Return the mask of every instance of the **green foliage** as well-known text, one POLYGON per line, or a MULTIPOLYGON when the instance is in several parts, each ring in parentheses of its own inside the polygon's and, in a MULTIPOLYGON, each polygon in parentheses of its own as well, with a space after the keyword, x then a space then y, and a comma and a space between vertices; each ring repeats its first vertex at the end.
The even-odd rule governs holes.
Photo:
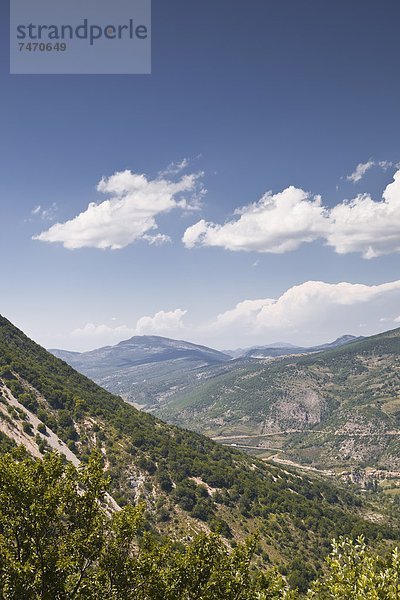
POLYGON ((37 428, 38 432, 44 435, 47 435, 47 430, 45 425, 43 424, 45 423, 40 423, 37 428))
MULTIPOLYGON (((249 532, 260 532, 263 551, 278 558, 280 565, 287 564, 289 576, 293 564, 293 574, 298 573, 295 559, 305 561, 303 584, 297 576, 300 588, 314 575, 328 552, 331 538, 352 532, 363 533, 370 539, 399 539, 398 530, 386 523, 374 523, 363 517, 364 507, 357 495, 331 483, 273 467, 228 447, 223 447, 200 435, 168 425, 150 415, 138 411, 120 398, 110 394, 31 341, 7 321, 0 316, 0 366, 10 379, 1 379, 7 386, 16 381, 15 392, 20 398, 25 394, 33 395, 38 406, 32 403, 32 409, 48 429, 57 434, 85 465, 89 463, 91 449, 100 448, 110 477, 110 492, 121 506, 132 504, 141 494, 152 517, 147 522, 146 529, 156 528, 161 533, 174 531, 201 530, 206 526, 229 539, 234 535, 242 541, 249 532), (159 499, 165 499, 164 510, 158 514, 155 506, 159 499)), ((46 437, 42 435, 38 445, 40 452, 47 452, 46 437)), ((20 418, 14 409, 9 421, 20 418)))
MULTIPOLYGON (((156 539, 147 532, 143 506, 129 506, 110 515, 103 508, 107 481, 103 473, 99 455, 92 455, 87 466, 77 469, 70 465, 66 466, 59 456, 50 453, 42 460, 33 460, 20 448, 0 457, 0 597, 5 600, 172 600, 299 600, 303 598, 318 600, 397 600, 400 596, 400 555, 396 548, 389 557, 373 554, 361 537, 355 542, 345 538, 334 543, 332 552, 326 561, 324 574, 311 585, 304 597, 288 585, 276 569, 256 571, 252 568, 256 547, 256 542, 249 540, 230 551, 217 534, 199 534, 186 543, 176 543, 172 538, 156 539)), ((299 562, 297 575, 291 577, 293 588, 303 588, 305 579, 299 562)))
POLYGON ((0 458, 0 595, 5 600, 63 599, 176 600, 252 600, 256 598, 282 598, 286 596, 286 585, 280 576, 253 577, 250 566, 255 546, 248 541, 230 553, 218 536, 201 534, 185 545, 177 545, 172 540, 156 541, 148 535, 140 536, 143 523, 143 508, 129 506, 109 517, 103 508, 106 482, 101 467, 99 456, 92 456, 87 466, 78 470, 71 466, 65 466, 59 456, 50 453, 42 460, 32 460, 17 450, 13 458, 9 453, 0 458))
POLYGON ((85 470, 78 472, 71 466, 64 467, 61 457, 48 453, 43 461, 22 457, 17 453, 17 460, 12 460, 8 454, 0 458, 0 577, 2 598, 62 598, 67 590, 73 598, 73 592, 83 586, 91 567, 98 558, 104 544, 105 516, 98 506, 104 495, 104 479, 98 459, 93 459, 85 470))
POLYGON ((38 408, 38 403, 36 399, 32 393, 28 393, 24 392, 18 396, 18 398, 19 402, 25 406, 28 410, 35 412, 38 408))
POLYGON ((33 435, 33 431, 32 426, 31 424, 25 421, 24 421, 22 425, 23 431, 29 435, 31 436, 33 435))
POLYGON ((14 442, 2 432, 0 432, 0 455, 10 451, 16 446, 14 442))
POLYGON ((173 488, 173 483, 169 475, 167 470, 164 468, 162 469, 158 469, 157 477, 157 481, 159 485, 161 490, 167 492, 171 492, 173 488))
POLYGON ((341 599, 364 600, 397 600, 400 596, 400 555, 396 548, 389 559, 380 557, 373 553, 366 545, 363 537, 359 537, 356 542, 347 539, 342 539, 333 543, 333 549, 331 555, 327 558, 326 565, 327 569, 326 574, 314 583, 307 597, 319 600, 341 599))

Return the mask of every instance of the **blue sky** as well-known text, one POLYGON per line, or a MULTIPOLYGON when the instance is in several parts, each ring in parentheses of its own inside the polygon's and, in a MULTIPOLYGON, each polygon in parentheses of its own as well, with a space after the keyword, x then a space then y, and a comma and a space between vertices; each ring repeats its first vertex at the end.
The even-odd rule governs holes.
POLYGON ((223 348, 278 341, 312 344, 346 333, 366 335, 395 327, 399 316, 400 178, 393 183, 400 159, 399 3, 395 0, 334 0, 254 0, 250 2, 153 0, 152 43, 153 67, 150 76, 21 76, 8 74, 8 15, 3 2, 1 17, 0 207, 2 270, 0 282, 0 312, 48 348, 88 349, 144 332, 179 337, 223 348), (99 210, 86 214, 89 203, 111 200, 107 227, 99 226, 99 210), (147 206, 146 224, 140 218, 138 204, 147 206), (366 165, 349 181, 358 164, 366 165), (351 206, 343 201, 358 198, 351 206), (102 191, 95 190, 103 178, 102 191), (145 229, 150 222, 158 229, 145 229))

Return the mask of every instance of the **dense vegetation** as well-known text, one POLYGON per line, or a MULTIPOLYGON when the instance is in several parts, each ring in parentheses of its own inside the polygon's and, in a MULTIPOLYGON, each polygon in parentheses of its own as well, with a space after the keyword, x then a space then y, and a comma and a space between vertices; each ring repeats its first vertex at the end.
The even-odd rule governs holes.
POLYGON ((65 600, 74 598, 84 600, 265 600, 312 598, 317 599, 396 600, 400 592, 400 559, 397 551, 381 558, 370 552, 361 538, 355 545, 346 539, 334 544, 333 551, 326 561, 324 573, 304 595, 290 589, 283 577, 274 569, 255 572, 252 563, 256 541, 249 540, 230 552, 219 535, 200 534, 180 545, 171 539, 157 540, 145 530, 146 517, 142 506, 129 506, 110 515, 102 507, 107 482, 104 476, 99 454, 91 456, 86 467, 77 470, 71 465, 65 466, 59 455, 47 454, 44 460, 33 460, 19 449, 0 458, 0 595, 6 600, 65 600))
POLYGON ((109 517, 102 508, 106 483, 99 458, 93 457, 85 468, 78 471, 70 465, 66 468, 59 456, 48 454, 43 461, 28 459, 19 451, 14 458, 7 454, 0 459, 0 589, 2 598, 25 600, 44 598, 51 600, 67 598, 97 599, 101 598, 140 599, 216 598, 248 598, 253 585, 249 573, 249 562, 252 551, 250 545, 239 547, 231 554, 216 536, 200 536, 187 546, 175 546, 170 539, 158 544, 143 529, 143 507, 127 507, 109 517))
POLYGON ((191 389, 176 395, 157 414, 170 422, 214 436, 253 436, 253 445, 269 441, 265 439, 256 440, 257 435, 277 431, 289 431, 283 440, 270 438, 271 446, 280 445, 288 458, 321 468, 373 467, 400 471, 400 445, 397 433, 400 429, 400 329, 388 332, 316 354, 284 358, 268 363, 257 361, 239 361, 224 373, 200 382, 191 389))
MULTIPOLYGON (((300 476, 287 470, 272 467, 232 449, 223 447, 200 435, 168 425, 149 415, 139 412, 119 398, 108 393, 30 340, 0 316, 0 418, 20 427, 42 454, 46 454, 50 430, 62 439, 83 463, 87 463, 93 448, 101 452, 110 481, 110 492, 122 507, 144 501, 147 513, 145 529, 177 538, 202 531, 218 531, 233 547, 248 535, 257 532, 261 535, 255 551, 256 565, 276 564, 292 585, 304 590, 316 575, 330 547, 330 541, 334 536, 364 534, 372 543, 385 546, 387 541, 400 539, 397 525, 384 518, 383 507, 370 506, 351 490, 314 477, 300 476), (36 415, 41 421, 40 426, 32 427, 21 408, 9 406, 6 395, 1 395, 2 390, 10 390, 21 405, 36 415)), ((4 451, 9 450, 9 443, 0 437, 0 444, 4 451)))

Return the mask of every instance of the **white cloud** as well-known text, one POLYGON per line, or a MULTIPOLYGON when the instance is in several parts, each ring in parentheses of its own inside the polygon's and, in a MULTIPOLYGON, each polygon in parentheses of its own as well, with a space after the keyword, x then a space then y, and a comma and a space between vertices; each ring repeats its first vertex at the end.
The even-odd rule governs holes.
POLYGON ((220 246, 226 249, 237 251, 241 250, 262 252, 281 253, 297 249, 303 243, 310 242, 322 236, 327 228, 327 224, 320 196, 312 197, 303 190, 291 186, 280 193, 274 195, 267 193, 257 202, 239 209, 234 213, 240 218, 227 222, 223 225, 208 223, 203 219, 186 230, 183 237, 184 244, 189 248, 199 245, 206 246, 220 246))
POLYGON ((160 171, 159 175, 164 176, 173 174, 177 174, 188 168, 190 162, 188 158, 183 158, 182 160, 175 162, 171 162, 164 170, 160 171))
MULTIPOLYGON (((54 202, 49 207, 45 208, 40 205, 35 206, 31 211, 31 215, 34 217, 39 217, 44 221, 48 221, 50 222, 55 220, 57 211, 58 211, 58 205, 54 202)), ((28 221, 32 221, 31 217, 28 221)))
POLYGON ((394 166, 397 170, 398 169, 400 168, 400 163, 394 163, 391 161, 380 161, 376 164, 385 171, 394 166))
MULTIPOLYGON (((126 325, 111 326, 104 324, 98 324, 88 323, 82 327, 76 329, 71 332, 71 336, 82 343, 86 347, 97 347, 100 345, 113 344, 136 335, 141 335, 152 334, 156 335, 177 334, 184 327, 183 318, 187 311, 179 308, 172 311, 165 311, 161 310, 152 316, 144 316, 138 319, 135 327, 130 327, 126 325)), ((110 320, 114 321, 117 319, 113 318, 110 320)))
POLYGON ((233 348, 272 343, 282 340, 301 345, 313 345, 332 340, 344 334, 358 334, 361 326, 363 335, 371 335, 390 328, 390 323, 400 323, 400 318, 382 318, 382 314, 397 315, 400 298, 400 279, 392 282, 376 285, 369 285, 345 282, 331 283, 320 281, 308 281, 290 288, 276 298, 247 299, 237 303, 234 307, 210 318, 206 323, 203 319, 194 324, 192 320, 186 324, 187 311, 180 308, 169 311, 162 310, 152 315, 139 318, 134 326, 89 323, 71 333, 75 347, 85 350, 113 344, 136 335, 157 335, 186 340, 219 348, 233 348))
POLYGON ((163 234, 159 234, 159 233, 155 235, 150 235, 146 234, 142 236, 142 239, 146 241, 151 245, 159 246, 172 241, 170 237, 170 236, 163 234))
POLYGON ((62 243, 65 248, 73 249, 86 247, 120 249, 140 239, 159 244, 169 240, 168 236, 158 233, 154 235, 151 232, 157 229, 156 217, 173 209, 188 210, 197 205, 203 189, 200 181, 202 173, 184 175, 178 181, 162 178, 150 180, 144 175, 126 170, 102 179, 96 189, 101 193, 109 195, 108 199, 98 204, 92 202, 85 211, 65 223, 58 223, 33 238, 41 241, 62 243))
POLYGON ((136 328, 137 335, 152 334, 164 334, 167 332, 175 332, 185 327, 182 320, 187 311, 179 308, 173 311, 159 311, 153 316, 144 316, 137 321, 136 328))
POLYGON ((352 182, 355 183, 359 182, 364 176, 368 170, 370 170, 376 164, 375 161, 369 160, 368 162, 364 163, 359 163, 353 173, 346 177, 347 180, 352 182))
POLYGON ((227 334, 242 343, 247 339, 253 344, 255 339, 263 340, 264 344, 285 336, 294 341, 302 343, 309 339, 310 343, 318 343, 354 331, 360 323, 360 317, 367 322, 373 334, 380 327, 382 310, 391 309, 398 305, 400 294, 400 280, 379 285, 354 284, 345 282, 333 284, 320 281, 308 281, 290 288, 276 299, 267 298, 254 300, 244 300, 231 309, 218 315, 208 329, 213 335, 223 337, 227 334))
POLYGON ((353 173, 346 177, 347 180, 356 183, 360 181, 363 178, 367 171, 376 166, 379 167, 385 171, 389 168, 395 166, 398 168, 398 165, 394 165, 394 163, 390 161, 376 161, 370 160, 365 163, 359 163, 353 173))
POLYGON ((247 300, 239 303, 234 308, 217 316, 217 323, 225 325, 239 320, 256 328, 289 326, 296 327, 303 324, 306 319, 313 319, 319 313, 329 314, 329 307, 336 306, 353 306, 368 302, 395 291, 400 291, 400 280, 389 283, 373 286, 343 282, 335 284, 318 281, 309 281, 290 288, 276 300, 270 299, 247 300))
POLYGON ((235 251, 250 251, 276 253, 281 253, 297 249, 300 245, 322 239, 339 254, 358 252, 367 259, 395 252, 400 252, 400 170, 395 173, 393 181, 385 188, 381 201, 375 201, 367 194, 359 195, 353 200, 345 200, 332 208, 324 207, 319 196, 313 196, 302 190, 292 186, 275 195, 269 193, 263 196, 260 201, 246 206, 236 211, 237 217, 221 225, 201 220, 185 230, 183 242, 189 249, 198 246, 213 246, 235 251))
POLYGON ((330 212, 331 227, 327 238, 327 243, 335 248, 336 253, 343 254, 351 252, 361 252, 364 258, 371 258, 400 251, 400 170, 394 176, 394 181, 385 188, 382 201, 376 202, 368 195, 361 195, 349 202, 344 202, 334 207, 330 212))
POLYGON ((257 318, 261 311, 266 306, 271 306, 277 302, 273 299, 266 298, 268 299, 245 300, 240 302, 232 309, 218 315, 215 322, 212 326, 216 325, 218 327, 228 327, 232 325, 236 322, 240 322, 243 325, 253 327, 257 320, 257 318))

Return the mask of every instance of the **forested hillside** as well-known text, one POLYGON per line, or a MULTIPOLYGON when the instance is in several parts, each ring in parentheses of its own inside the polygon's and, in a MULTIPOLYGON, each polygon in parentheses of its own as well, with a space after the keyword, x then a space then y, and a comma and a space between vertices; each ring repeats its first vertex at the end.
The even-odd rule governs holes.
POLYGON ((65 467, 59 455, 47 454, 43 460, 29 458, 23 447, 0 457, 0 598, 20 600, 57 599, 108 600, 298 600, 302 598, 327 599, 398 600, 400 564, 398 551, 385 551, 378 556, 359 538, 356 543, 345 539, 333 543, 333 549, 324 566, 324 573, 307 587, 304 581, 295 581, 293 586, 274 568, 254 569, 254 561, 258 540, 254 537, 230 550, 219 535, 202 533, 177 544, 170 536, 158 540, 148 532, 144 505, 128 506, 121 510, 108 513, 104 508, 107 480, 104 476, 99 453, 94 453, 86 466, 77 470, 70 464, 65 467))
POLYGON ((119 398, 108 393, 30 340, 4 318, 0 318, 0 423, 3 434, 0 444, 4 452, 10 448, 10 439, 25 446, 31 454, 41 457, 51 449, 57 449, 75 464, 87 463, 92 450, 97 449, 101 454, 104 468, 110 479, 109 490, 113 500, 121 506, 144 501, 147 513, 146 528, 158 534, 168 533, 177 539, 203 531, 219 531, 228 543, 234 544, 255 532, 260 534, 256 561, 260 564, 275 564, 303 589, 315 575, 329 549, 331 539, 340 535, 354 536, 363 533, 375 543, 394 542, 399 536, 397 525, 384 505, 378 507, 368 498, 363 499, 354 489, 337 486, 323 479, 298 474, 266 464, 232 449, 221 446, 203 436, 168 425, 150 415, 139 412, 119 398))
POLYGON ((157 413, 171 422, 197 430, 225 441, 271 450, 270 454, 282 450, 281 456, 315 467, 338 470, 367 467, 400 472, 400 328, 314 355, 284 358, 268 362, 256 361, 239 364, 238 368, 198 384, 189 391, 178 396, 157 413))

